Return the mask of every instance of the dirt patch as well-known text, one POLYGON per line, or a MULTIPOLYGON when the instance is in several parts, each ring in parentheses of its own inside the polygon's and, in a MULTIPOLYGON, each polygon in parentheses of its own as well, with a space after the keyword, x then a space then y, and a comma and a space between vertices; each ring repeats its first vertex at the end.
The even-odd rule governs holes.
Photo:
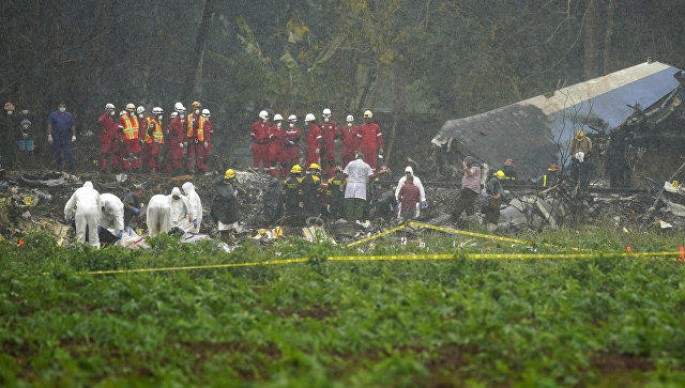
POLYGON ((653 361, 646 357, 622 354, 618 353, 599 353, 594 356, 591 361, 591 365, 595 368, 602 374, 613 374, 618 372, 622 372, 634 370, 645 371, 650 371, 655 369, 653 361))

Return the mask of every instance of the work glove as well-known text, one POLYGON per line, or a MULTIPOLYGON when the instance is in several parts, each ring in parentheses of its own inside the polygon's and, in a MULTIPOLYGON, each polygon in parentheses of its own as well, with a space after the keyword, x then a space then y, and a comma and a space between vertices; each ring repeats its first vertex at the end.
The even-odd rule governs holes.
POLYGON ((119 231, 117 235, 117 239, 120 239, 118 240, 122 239, 123 235, 123 231, 119 231))
POLYGON ((184 148, 184 144, 183 143, 179 143, 180 148, 183 149, 184 148))
POLYGON ((131 210, 135 213, 133 214, 139 214, 140 210, 139 208, 135 208, 135 207, 131 210))
POLYGON ((48 137, 48 142, 51 144, 53 144, 53 139, 51 134, 49 134, 48 137))
POLYGON ((198 227, 198 220, 196 219, 192 221, 193 227, 196 228, 198 227))
POLYGON ((427 208, 427 206, 428 206, 426 201, 421 201, 420 203, 420 207, 423 209, 427 208))
POLYGON ((292 146, 295 144, 294 141, 288 141, 288 144, 292 146))
POLYGON ((320 154, 320 149, 317 148, 315 151, 315 152, 317 155, 320 154))
POLYGON ((207 149, 209 144, 208 144, 207 140, 206 142, 205 140, 203 145, 205 149, 207 149))
POLYGON ((269 139, 273 140, 277 137, 275 135, 271 135, 270 134, 269 139))
POLYGON ((485 199, 489 198, 490 195, 487 193, 483 193, 483 198, 487 198, 485 199))
POLYGON ((77 141, 76 140, 76 136, 74 135, 72 135, 71 140, 73 142, 77 141))
POLYGON ((181 148, 187 148, 188 144, 187 141, 185 143, 184 141, 182 145, 183 147, 181 148))

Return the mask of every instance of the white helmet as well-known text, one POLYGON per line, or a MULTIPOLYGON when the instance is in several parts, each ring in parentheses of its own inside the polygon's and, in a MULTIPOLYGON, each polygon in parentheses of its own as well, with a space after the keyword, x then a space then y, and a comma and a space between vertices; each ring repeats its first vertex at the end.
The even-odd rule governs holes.
POLYGON ((322 112, 323 116, 326 117, 330 117, 331 115, 331 110, 329 108, 325 108, 322 112))
POLYGON ((292 114, 288 116, 288 121, 292 123, 296 123, 297 121, 297 116, 293 114, 292 114))
POLYGON ((144 107, 142 106, 138 106, 136 110, 137 115, 138 114, 141 114, 145 112, 146 111, 144 107))
POLYGON ((269 113, 265 110, 261 110, 259 114, 259 118, 263 120, 268 120, 269 116, 269 113))
POLYGON ((346 122, 353 122, 354 120, 354 119, 353 115, 347 115, 346 120, 346 122))
POLYGON ((202 115, 203 116, 207 118, 210 117, 211 113, 210 110, 205 108, 206 109, 203 109, 201 113, 202 115))
POLYGON ((159 115, 163 113, 165 111, 160 107, 154 107, 152 110, 152 114, 155 115, 159 115))
POLYGON ((114 110, 116 109, 115 106, 111 103, 107 103, 105 107, 105 110, 114 110))
POLYGON ((173 119, 177 117, 178 117, 178 112, 175 111, 170 113, 170 118, 173 119))
POLYGON ((371 118, 373 117, 373 113, 369 110, 366 110, 364 113, 364 118, 371 118))
POLYGON ((274 121, 283 121, 283 116, 280 114, 276 113, 274 116, 274 121))
POLYGON ((178 112, 185 111, 186 109, 181 102, 176 102, 174 106, 174 110, 178 112))
POLYGON ((126 110, 122 110, 121 112, 120 110, 120 116, 123 116, 127 114, 127 111, 126 110))
POLYGON ((312 122, 316 120, 316 119, 314 115, 315 114, 309 113, 305 115, 305 123, 312 122))

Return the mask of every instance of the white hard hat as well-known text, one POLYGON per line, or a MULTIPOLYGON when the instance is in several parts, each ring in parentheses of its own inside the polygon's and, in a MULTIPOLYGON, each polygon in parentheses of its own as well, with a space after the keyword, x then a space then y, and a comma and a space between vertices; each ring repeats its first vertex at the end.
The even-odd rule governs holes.
POLYGON ((307 113, 305 117, 305 122, 312 122, 316 120, 316 117, 311 113, 307 113))
POLYGON ((292 114, 288 116, 288 120, 289 122, 293 122, 293 123, 297 122, 297 116, 293 114, 292 114))
POLYGON ((330 116, 331 114, 331 110, 329 108, 325 108, 322 112, 323 116, 330 116))
POLYGON ((371 118, 373 117, 373 113, 369 110, 366 110, 364 113, 364 118, 371 118))
POLYGON ((116 109, 114 105, 111 103, 107 103, 105 107, 106 110, 114 110, 116 109))
POLYGON ((181 102, 177 102, 176 104, 175 102, 174 109, 178 112, 183 111, 187 110, 186 109, 181 102))
POLYGON ((274 116, 274 121, 283 121, 283 116, 280 114, 276 113, 274 116))
POLYGON ((265 110, 261 110, 259 114, 259 118, 263 120, 268 120, 269 116, 269 113, 265 110))
POLYGON ((154 107, 152 110, 153 115, 158 115, 163 113, 165 111, 160 107, 154 107))
POLYGON ((205 109, 202 110, 201 114, 206 117, 209 117, 211 114, 210 110, 205 108, 205 109))
POLYGON ((346 120, 348 122, 353 122, 354 120, 354 119, 353 115, 347 115, 346 120))
POLYGON ((128 111, 134 111, 135 109, 135 105, 133 103, 129 103, 127 104, 125 109, 128 111))
POLYGON ((146 111, 144 107, 142 106, 138 106, 135 113, 140 114, 146 111))
POLYGON ((120 116, 123 116, 127 114, 127 111, 123 110, 121 111, 120 112, 120 116))
POLYGON ((177 117, 178 116, 178 112, 175 111, 170 113, 170 118, 172 118, 172 119, 177 117))

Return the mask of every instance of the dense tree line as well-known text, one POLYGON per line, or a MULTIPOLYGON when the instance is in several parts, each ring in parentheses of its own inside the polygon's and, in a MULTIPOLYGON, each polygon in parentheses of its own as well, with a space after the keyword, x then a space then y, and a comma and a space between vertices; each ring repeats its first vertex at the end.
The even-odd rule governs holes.
POLYGON ((325 107, 333 108, 334 118, 341 120, 347 112, 358 115, 368 107, 377 112, 391 145, 415 147, 416 142, 393 142, 396 138, 428 139, 442 120, 473 114, 639 63, 651 58, 683 68, 685 63, 683 8, 679 1, 646 2, 638 0, 518 0, 514 1, 452 0, 326 0, 248 1, 244 0, 140 1, 97 2, 92 0, 70 1, 11 0, 0 3, 0 99, 45 114, 63 99, 79 118, 81 128, 92 124, 107 101, 169 107, 176 101, 200 100, 212 109, 217 129, 223 128, 224 141, 247 137, 249 124, 264 106, 283 113, 319 113, 325 107), (411 113, 430 116, 419 123, 411 113))

